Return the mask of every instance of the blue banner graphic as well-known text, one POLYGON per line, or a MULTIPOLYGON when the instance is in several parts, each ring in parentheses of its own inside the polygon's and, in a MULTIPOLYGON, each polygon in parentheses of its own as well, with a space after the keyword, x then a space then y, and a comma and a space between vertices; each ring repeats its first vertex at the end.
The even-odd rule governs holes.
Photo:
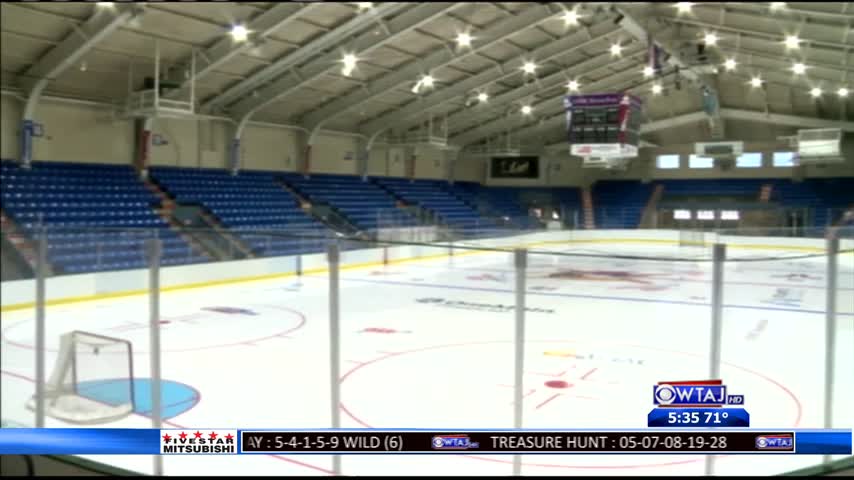
POLYGON ((744 408, 654 408, 648 415, 648 427, 678 427, 689 428, 712 427, 749 427, 749 415, 744 408))

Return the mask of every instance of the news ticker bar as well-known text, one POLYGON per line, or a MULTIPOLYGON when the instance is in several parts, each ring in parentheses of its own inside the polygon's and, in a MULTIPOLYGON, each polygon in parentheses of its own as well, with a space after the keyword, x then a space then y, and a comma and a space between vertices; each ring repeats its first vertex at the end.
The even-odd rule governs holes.
POLYGON ((815 455, 838 454, 847 455, 852 453, 852 429, 817 430, 755 430, 751 429, 701 430, 560 430, 554 431, 532 430, 386 430, 364 429, 342 430, 285 430, 193 429, 177 430, 93 428, 89 429, 47 429, 3 428, 0 432, 0 454, 125 454, 331 454, 449 454, 467 452, 482 454, 608 454, 620 453, 673 454, 808 454, 815 455))

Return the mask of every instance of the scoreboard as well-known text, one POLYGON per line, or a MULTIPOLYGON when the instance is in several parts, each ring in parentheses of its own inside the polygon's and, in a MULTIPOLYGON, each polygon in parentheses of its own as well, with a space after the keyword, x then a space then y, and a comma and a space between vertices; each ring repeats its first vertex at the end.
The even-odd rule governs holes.
POLYGON ((636 154, 640 139, 641 115, 642 104, 640 99, 632 95, 621 93, 608 93, 591 95, 572 95, 565 97, 564 102, 566 113, 567 134, 572 154, 586 157, 593 156, 614 157, 636 154))

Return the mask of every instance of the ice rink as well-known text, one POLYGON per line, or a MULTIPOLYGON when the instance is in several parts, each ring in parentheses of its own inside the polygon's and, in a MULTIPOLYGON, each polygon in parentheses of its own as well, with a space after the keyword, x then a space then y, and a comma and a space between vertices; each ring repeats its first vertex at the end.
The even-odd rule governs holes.
MULTIPOLYGON (((584 247, 543 247, 530 255, 527 269, 524 422, 527 428, 644 428, 651 405, 651 386, 659 381, 709 378, 711 268, 708 249, 667 246, 597 244, 584 247), (679 255, 680 260, 652 260, 679 255)), ((514 275, 511 253, 472 252, 466 255, 347 269, 341 272, 341 409, 344 428, 511 428, 513 423, 514 275)), ((329 383, 328 276, 323 273, 163 293, 161 300, 162 373, 164 380, 165 428, 328 428, 330 420, 329 383)), ((725 270, 723 337, 721 377, 733 393, 743 393, 753 428, 823 427, 826 281, 825 257, 795 252, 732 248, 725 270)), ((142 295, 49 307, 47 311, 48 375, 53 366, 59 335, 76 329, 126 339, 134 345, 134 378, 148 378, 148 298, 142 295)), ((697 475, 703 473, 703 457, 647 455, 597 456, 525 456, 524 475, 697 475)), ((34 312, 4 312, 2 323, 2 418, 32 426, 34 414, 24 406, 34 390, 34 312)), ((343 472, 350 475, 436 474, 510 475, 511 457, 463 455, 453 456, 344 456, 343 472)), ((329 456, 164 457, 166 475, 323 475, 332 472, 329 456)), ((834 427, 854 428, 854 254, 839 256, 834 427)), ((717 457, 716 474, 776 474, 820 463, 820 457, 717 457)), ((149 456, 91 456, 98 461, 144 473, 153 471, 149 456)), ((139 388, 135 415, 104 427, 150 427, 145 388, 139 388)), ((90 364, 109 376, 109 354, 90 364)), ((62 427, 63 423, 48 418, 47 427, 62 427)))

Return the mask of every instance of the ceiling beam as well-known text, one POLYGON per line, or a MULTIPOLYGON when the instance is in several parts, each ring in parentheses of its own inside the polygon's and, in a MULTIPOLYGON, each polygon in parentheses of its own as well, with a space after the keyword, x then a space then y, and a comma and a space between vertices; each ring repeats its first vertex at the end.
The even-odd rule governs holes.
POLYGON ((620 6, 615 8, 623 18, 617 23, 630 34, 643 44, 653 43, 661 49, 669 58, 668 62, 680 69, 680 74, 698 85, 702 103, 706 112, 712 139, 721 139, 725 137, 725 121, 720 115, 720 94, 717 87, 717 77, 713 74, 700 74, 689 67, 690 63, 680 56, 678 50, 672 43, 663 40, 663 35, 656 29, 643 28, 642 23, 648 23, 649 18, 634 15, 629 8, 620 6))
POLYGON ((145 4, 131 4, 117 3, 110 7, 94 6, 95 10, 91 17, 81 24, 77 26, 61 41, 40 58, 21 75, 20 81, 25 91, 30 94, 36 90, 40 91, 49 82, 55 79, 66 70, 78 62, 98 44, 105 39, 116 30, 144 12, 145 4))
POLYGON ((839 128, 843 131, 848 132, 854 132, 854 121, 846 121, 832 120, 792 115, 768 113, 739 109, 722 108, 721 111, 722 115, 730 119, 759 122, 769 124, 805 128, 839 128))
MULTIPOLYGON (((298 68, 293 68, 281 78, 260 89, 257 98, 245 97, 230 108, 233 117, 242 118, 285 96, 294 92, 302 86, 309 83, 320 75, 340 64, 341 51, 336 49, 298 68)), ((413 8, 386 22, 388 29, 384 36, 376 36, 373 31, 363 33, 353 41, 351 49, 358 56, 364 56, 409 32, 441 16, 446 12, 462 4, 443 2, 441 3, 422 3, 413 8)), ((326 35, 336 35, 340 30, 336 29, 326 35)), ((399 4, 380 4, 383 6, 399 4)))
MULTIPOLYGON (((200 80, 234 57, 264 42, 266 37, 294 21, 298 15, 308 13, 313 9, 317 9, 319 4, 283 3, 274 3, 272 7, 253 18, 245 27, 251 32, 249 41, 242 42, 236 42, 226 33, 207 48, 196 54, 195 81, 200 80)), ((191 71, 192 57, 187 57, 168 70, 171 76, 177 74, 182 83, 181 88, 169 91, 164 95, 168 98, 175 98, 185 95, 191 80, 184 80, 183 72, 191 71)))
MULTIPOLYGON (((466 94, 478 91, 484 91, 488 86, 512 76, 518 75, 525 59, 517 57, 478 73, 472 77, 455 83, 447 88, 435 91, 403 106, 390 113, 371 120, 361 127, 360 131, 364 134, 372 136, 392 128, 407 128, 421 120, 415 117, 427 110, 436 108, 466 94)), ((599 42, 608 40, 621 31, 608 21, 593 25, 590 29, 596 31, 596 36, 591 38, 585 31, 581 30, 555 42, 551 42, 532 51, 529 57, 538 62, 546 62, 581 49, 587 48, 599 42)), ((576 66, 571 66, 567 70, 574 70, 576 66)))
MULTIPOLYGON (((518 111, 511 114, 508 107, 506 115, 481 125, 473 129, 452 136, 448 139, 448 143, 460 146, 465 146, 476 142, 482 139, 487 138, 493 134, 507 130, 511 127, 514 120, 518 121, 525 118, 518 111)), ((612 74, 601 80, 584 86, 586 91, 602 91, 606 87, 613 85, 621 80, 625 83, 625 79, 632 76, 637 77, 639 73, 636 66, 632 66, 612 74)), ((522 129, 534 127, 544 119, 548 118, 549 114, 538 110, 545 106, 552 105, 557 107, 558 117, 563 118, 563 105, 560 101, 566 94, 562 93, 553 97, 544 99, 536 104, 532 105, 535 117, 540 119, 522 129)))
MULTIPOLYGON (((624 62, 630 61, 637 62, 637 58, 644 50, 636 48, 627 52, 622 58, 614 60, 607 52, 603 55, 598 55, 571 66, 566 70, 557 72, 551 75, 541 78, 536 81, 508 91, 489 99, 489 111, 505 112, 510 105, 534 94, 542 94, 548 99, 553 97, 549 96, 549 91, 555 89, 566 92, 567 73, 581 72, 585 75, 591 75, 603 69, 617 67, 624 62)), ((448 123, 452 131, 456 125, 470 121, 476 114, 478 123, 482 124, 492 119, 483 117, 484 110, 479 108, 471 109, 464 108, 447 117, 448 123)), ((581 82, 583 88, 587 89, 587 85, 581 82)))
POLYGON ((555 16, 561 9, 557 7, 537 5, 518 14, 501 19, 483 30, 476 33, 470 48, 455 51, 453 48, 438 49, 431 53, 424 59, 414 61, 402 66, 393 74, 379 78, 369 83, 367 88, 354 91, 325 105, 306 116, 301 123, 310 130, 320 128, 324 122, 381 95, 387 90, 404 83, 417 81, 419 73, 426 74, 457 61, 504 40, 509 37, 555 16))
MULTIPOLYGON (((407 4, 393 3, 380 4, 368 12, 360 13, 337 28, 324 34, 295 50, 286 54, 279 59, 243 81, 229 88, 221 94, 209 100, 202 106, 206 109, 212 109, 225 106, 244 97, 254 90, 270 82, 290 69, 308 62, 322 52, 329 50, 336 50, 351 37, 370 28, 381 18, 387 15, 392 15, 407 7, 407 4)), ((308 5, 303 14, 310 8, 315 9, 322 9, 322 3, 308 5)))
MULTIPOLYGON (((23 114, 23 120, 31 120, 45 87, 65 71, 76 63, 116 30, 144 13, 145 9, 144 5, 132 4, 117 4, 112 6, 103 8, 96 5, 93 15, 80 25, 75 25, 72 31, 60 42, 53 47, 22 74, 19 81, 28 95, 23 114)), ((27 166, 31 160, 31 150, 26 154, 22 153, 22 160, 27 166)))

